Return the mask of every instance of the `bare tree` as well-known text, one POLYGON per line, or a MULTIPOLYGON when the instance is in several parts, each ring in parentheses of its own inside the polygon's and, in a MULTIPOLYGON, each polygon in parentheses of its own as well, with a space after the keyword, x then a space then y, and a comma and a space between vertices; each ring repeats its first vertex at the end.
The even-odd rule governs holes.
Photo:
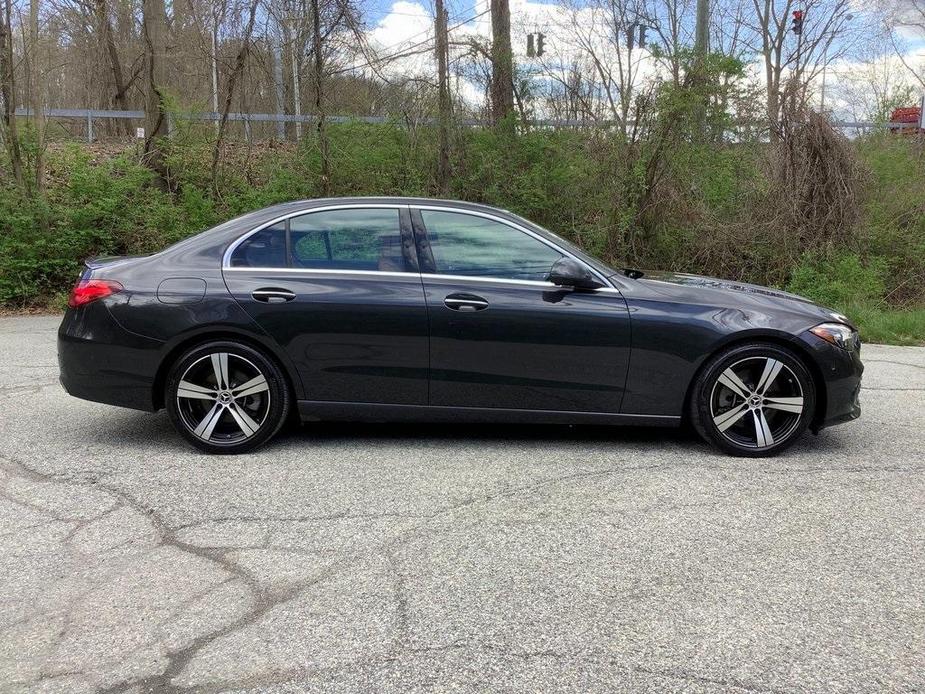
POLYGON ((884 17, 883 31, 896 56, 909 75, 918 83, 921 88, 925 88, 925 74, 922 69, 921 63, 915 65, 909 56, 912 43, 919 41, 925 36, 925 0, 882 0, 878 4, 878 15, 884 17))
POLYGON ((24 51, 31 118, 33 142, 33 163, 34 190, 40 195, 44 195, 45 163, 45 134, 46 120, 44 112, 44 70, 39 29, 39 0, 30 0, 29 9, 29 24, 28 37, 24 34, 24 51))
POLYGON ((229 76, 224 103, 213 148, 211 170, 211 182, 213 193, 218 193, 218 164, 224 135, 232 102, 235 94, 235 89, 245 68, 246 60, 251 44, 251 39, 253 32, 258 4, 259 0, 251 0, 246 27, 240 48, 232 71, 229 76))
POLYGON ((566 9, 564 25, 561 30, 571 37, 569 43, 563 46, 562 52, 577 55, 578 65, 584 64, 594 75, 593 84, 598 88, 594 98, 606 105, 606 119, 614 122, 624 135, 629 134, 631 117, 644 60, 650 56, 649 51, 639 45, 636 27, 651 20, 648 8, 636 0, 594 0, 580 4, 571 0, 571 4, 566 9))
POLYGON ((95 0, 94 7, 97 20, 97 30, 106 53, 112 77, 114 90, 112 101, 115 106, 122 110, 129 110, 129 104, 127 92, 130 85, 138 76, 138 71, 133 75, 131 81, 127 82, 124 73, 122 62, 115 39, 110 12, 110 6, 108 0, 95 0))
POLYGON ((854 121, 881 123, 886 122, 894 108, 905 106, 913 106, 918 104, 920 86, 911 74, 902 69, 902 64, 896 57, 872 54, 864 59, 843 67, 833 66, 832 71, 836 79, 830 90, 839 109, 849 114, 854 121))
POLYGON ((146 162, 157 174, 161 185, 165 188, 169 187, 169 180, 165 162, 162 141, 167 133, 168 104, 166 92, 167 84, 165 77, 167 38, 167 20, 164 0, 143 0, 143 33, 145 53, 145 106, 146 124, 144 150, 146 162))
POLYGON ((772 139, 779 137, 781 98, 785 80, 789 77, 796 84, 788 92, 805 100, 807 83, 820 74, 825 66, 848 53, 852 46, 851 20, 855 11, 853 0, 807 0, 798 4, 795 0, 752 0, 753 13, 749 20, 751 31, 751 47, 762 56, 767 96, 767 114, 772 139), (791 32, 791 12, 800 9, 804 17, 802 33, 798 36, 791 32))
POLYGON ((0 95, 3 101, 3 120, 4 130, 3 134, 11 164, 15 181, 21 187, 24 182, 22 157, 15 113, 16 105, 16 86, 14 65, 12 11, 12 0, 5 0, 2 15, 0 19, 0 95))

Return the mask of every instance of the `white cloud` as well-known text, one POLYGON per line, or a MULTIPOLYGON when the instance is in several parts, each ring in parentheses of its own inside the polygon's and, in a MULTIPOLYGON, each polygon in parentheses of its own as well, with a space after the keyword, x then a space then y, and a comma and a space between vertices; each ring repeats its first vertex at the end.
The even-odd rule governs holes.
MULTIPOLYGON (((400 56, 381 67, 381 73, 390 76, 406 75, 432 78, 436 71, 433 53, 426 50, 434 45, 434 23, 431 9, 418 2, 400 0, 393 3, 389 11, 367 35, 369 43, 379 57, 400 56), (423 51, 415 55, 402 54, 423 51)), ((584 56, 570 28, 574 20, 586 33, 594 26, 602 26, 606 19, 596 10, 586 9, 579 11, 575 17, 563 5, 521 0, 511 0, 512 45, 515 61, 522 65, 538 65, 526 56, 527 34, 542 32, 545 36, 545 62, 567 64, 584 56)), ((491 22, 489 12, 489 0, 476 0, 474 9, 463 15, 450 17, 450 42, 459 44, 473 37, 487 44, 491 36, 491 22)), ((463 79, 453 86, 463 99, 475 106, 483 100, 483 90, 473 83, 463 79)), ((647 54, 637 50, 634 60, 638 61, 638 79, 642 80, 657 68, 647 54)), ((596 50, 606 62, 613 47, 604 40, 595 40, 596 50)), ((451 56, 462 50, 451 47, 451 56)))

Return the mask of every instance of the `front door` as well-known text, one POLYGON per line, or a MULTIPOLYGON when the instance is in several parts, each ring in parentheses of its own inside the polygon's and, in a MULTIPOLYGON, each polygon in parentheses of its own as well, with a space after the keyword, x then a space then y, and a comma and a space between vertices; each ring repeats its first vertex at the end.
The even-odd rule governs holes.
POLYGON ((619 413, 625 384, 630 348, 629 318, 626 304, 617 289, 587 290, 563 289, 545 281, 551 265, 564 254, 545 240, 499 218, 477 213, 422 207, 415 211, 422 277, 430 324, 430 404, 444 406, 619 413))
POLYGON ((428 383, 428 317, 416 258, 407 206, 357 206, 302 213, 254 233, 237 246, 223 275, 230 292, 249 314, 290 356, 298 370, 307 400, 337 402, 426 404, 428 383))

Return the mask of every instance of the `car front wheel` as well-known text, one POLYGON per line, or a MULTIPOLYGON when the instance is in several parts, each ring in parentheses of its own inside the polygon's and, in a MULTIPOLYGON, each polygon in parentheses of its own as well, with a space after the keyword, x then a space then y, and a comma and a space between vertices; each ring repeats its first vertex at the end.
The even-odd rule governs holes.
POLYGON ((240 453, 250 451, 265 443, 276 434, 284 422, 290 407, 290 396, 284 374, 274 362, 263 354, 247 345, 232 341, 216 341, 197 346, 184 353, 172 367, 166 384, 165 403, 172 422, 182 436, 200 450, 212 453, 240 453))
POLYGON ((813 379, 799 356, 790 350, 774 344, 755 343, 732 347, 713 358, 697 378, 691 398, 691 417, 693 425, 703 438, 725 452, 738 456, 759 457, 775 455, 790 446, 803 434, 813 417, 816 399, 813 379))

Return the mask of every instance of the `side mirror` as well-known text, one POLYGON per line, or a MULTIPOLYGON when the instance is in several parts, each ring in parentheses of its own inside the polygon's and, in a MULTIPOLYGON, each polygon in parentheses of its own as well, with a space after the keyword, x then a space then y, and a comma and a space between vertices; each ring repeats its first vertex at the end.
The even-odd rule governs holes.
POLYGON ((558 286, 582 289, 595 289, 604 286, 596 280, 588 268, 571 258, 567 257, 562 257, 553 264, 546 280, 558 286))

